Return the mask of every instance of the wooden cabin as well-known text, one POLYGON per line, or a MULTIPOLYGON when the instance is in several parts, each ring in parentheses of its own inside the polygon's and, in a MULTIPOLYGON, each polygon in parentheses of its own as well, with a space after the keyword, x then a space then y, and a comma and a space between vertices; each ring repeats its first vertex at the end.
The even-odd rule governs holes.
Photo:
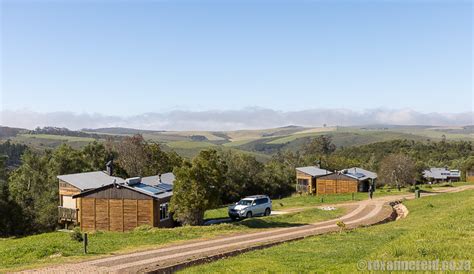
POLYGON ((316 182, 319 177, 333 173, 315 166, 308 166, 306 167, 296 167, 296 180, 297 178, 296 187, 296 191, 299 193, 316 194, 316 182))
POLYGON ((94 172, 88 172, 64 175, 57 176, 59 183, 59 195, 58 218, 59 223, 68 225, 70 223, 78 225, 79 221, 77 217, 77 213, 80 209, 80 198, 73 200, 73 196, 85 191, 111 184, 115 181, 117 183, 124 183, 124 179, 112 176, 103 171, 96 171, 94 172))
POLYGON ((378 176, 375 172, 370 171, 363 169, 359 167, 351 167, 353 168, 349 168, 341 170, 340 173, 344 174, 357 180, 358 182, 358 192, 368 192, 370 184, 374 187, 378 176))
MULTIPOLYGON (((67 228, 70 224, 82 226, 83 216, 87 222, 89 216, 95 217, 95 211, 90 212, 91 200, 88 199, 100 194, 95 194, 94 190, 102 190, 107 189, 107 186, 114 185, 124 186, 124 188, 138 188, 134 191, 142 194, 135 198, 138 211, 139 207, 141 212, 147 211, 142 209, 144 204, 149 203, 140 200, 153 200, 153 206, 152 210, 153 214, 159 214, 159 205, 155 205, 155 201, 167 203, 172 194, 172 187, 174 180, 174 175, 170 173, 159 175, 140 178, 140 183, 129 185, 127 183, 130 179, 125 180, 119 177, 111 176, 112 170, 108 168, 108 171, 100 171, 63 175, 57 176, 59 183, 59 193, 58 222, 65 225, 67 228), (83 197, 82 194, 91 196, 83 197), (158 210, 153 209, 158 206, 158 210), (83 202, 84 197, 87 201, 83 202)), ((137 225, 146 224, 153 226, 170 226, 158 216, 148 220, 141 217, 137 217, 137 225)), ((123 194, 124 203, 123 208, 124 212, 130 212, 128 195, 123 194)), ((88 222, 84 229, 89 230, 94 227, 102 231, 104 227, 95 223, 91 226, 88 222)), ((107 203, 107 210, 116 205, 115 197, 121 197, 123 196, 110 196, 111 204, 107 203)), ((102 210, 102 200, 97 200, 98 205, 93 207, 97 212, 102 210)), ((115 231, 122 231, 127 230, 134 225, 125 223, 124 228, 115 231)), ((105 230, 109 230, 107 225, 105 230)))
POLYGON ((346 193, 351 193, 358 192, 358 180, 350 176, 343 174, 337 173, 324 176, 318 178, 316 188, 316 193, 319 195, 327 194, 346 193))
POLYGON ((474 184, 474 167, 472 168, 471 168, 467 170, 466 171, 466 182, 473 182, 474 184))
POLYGON ((152 186, 141 183, 141 178, 127 179, 124 184, 111 184, 74 195, 73 198, 78 199, 80 208, 78 215, 81 230, 86 231, 128 231, 140 226, 145 225, 156 227, 172 227, 174 223, 169 213, 169 202, 172 195, 172 185, 166 184, 160 184, 152 186))
POLYGON ((450 182, 456 182, 460 181, 461 177, 461 173, 460 170, 454 169, 450 170, 446 168, 430 168, 430 169, 423 171, 423 177, 428 181, 433 183, 450 182))
POLYGON ((373 172, 357 167, 347 168, 336 173, 320 177, 317 179, 316 190, 317 195, 325 194, 346 193, 364 192, 368 192, 370 185, 375 186, 375 182, 377 178, 377 174, 373 172))

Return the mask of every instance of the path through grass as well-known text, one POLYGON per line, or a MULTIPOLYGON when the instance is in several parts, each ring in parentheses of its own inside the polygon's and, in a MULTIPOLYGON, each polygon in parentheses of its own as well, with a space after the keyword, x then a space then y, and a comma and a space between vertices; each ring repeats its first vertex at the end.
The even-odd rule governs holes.
POLYGON ((404 202, 410 211, 406 219, 381 225, 365 228, 361 228, 341 234, 335 233, 312 237, 304 240, 287 243, 263 250, 246 253, 235 257, 196 267, 187 269, 183 272, 200 273, 226 272, 230 273, 265 272, 286 272, 290 271, 305 272, 326 272, 353 273, 358 271, 357 266, 358 261, 381 260, 470 260, 474 260, 474 190, 445 194, 404 202))

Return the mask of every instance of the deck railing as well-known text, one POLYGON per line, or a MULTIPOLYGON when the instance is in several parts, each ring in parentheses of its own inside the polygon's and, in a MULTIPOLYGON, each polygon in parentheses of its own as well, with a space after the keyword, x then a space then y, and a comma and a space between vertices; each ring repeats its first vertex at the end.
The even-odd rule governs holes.
POLYGON ((77 223, 77 215, 78 209, 71 208, 67 208, 60 206, 58 206, 58 221, 61 222, 73 222, 77 223))

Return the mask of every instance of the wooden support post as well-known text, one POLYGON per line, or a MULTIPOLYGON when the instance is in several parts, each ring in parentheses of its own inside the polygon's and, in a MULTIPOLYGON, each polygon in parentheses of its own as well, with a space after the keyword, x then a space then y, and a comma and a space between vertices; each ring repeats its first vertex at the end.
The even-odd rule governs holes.
POLYGON ((88 234, 86 233, 84 233, 84 237, 83 241, 84 245, 84 254, 87 254, 88 238, 88 234))
POLYGON ((93 201, 94 201, 93 205, 94 211, 94 231, 96 231, 96 213, 97 215, 96 208, 96 198, 95 197, 93 201))

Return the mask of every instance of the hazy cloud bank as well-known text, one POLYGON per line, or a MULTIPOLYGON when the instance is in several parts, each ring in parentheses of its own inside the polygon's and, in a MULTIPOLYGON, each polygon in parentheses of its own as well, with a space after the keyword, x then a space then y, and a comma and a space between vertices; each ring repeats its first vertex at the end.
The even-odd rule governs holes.
POLYGON ((4 110, 0 112, 0 125, 33 129, 38 126, 51 126, 66 127, 72 129, 110 127, 121 127, 158 130, 224 130, 270 128, 290 125, 309 126, 335 125, 344 126, 378 124, 401 125, 474 125, 474 112, 454 113, 422 113, 407 109, 395 110, 376 109, 361 111, 355 111, 343 109, 313 109, 287 112, 254 107, 237 110, 229 110, 221 111, 217 110, 201 111, 173 111, 162 113, 146 113, 138 115, 125 117, 119 116, 111 116, 99 114, 80 114, 69 112, 61 112, 41 113, 23 110, 19 111, 4 110))

